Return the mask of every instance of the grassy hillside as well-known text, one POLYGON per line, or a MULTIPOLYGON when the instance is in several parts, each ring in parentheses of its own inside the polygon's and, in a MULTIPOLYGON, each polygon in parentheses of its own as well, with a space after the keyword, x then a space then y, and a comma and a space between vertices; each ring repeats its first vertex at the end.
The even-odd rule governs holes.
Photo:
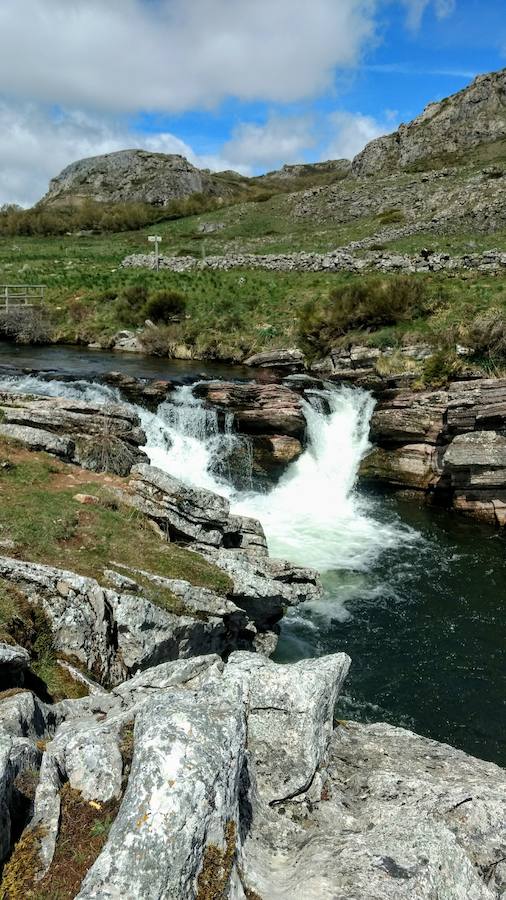
MULTIPOLYGON (((123 293, 132 285, 142 284, 149 294, 164 288, 181 292, 186 302, 186 318, 168 325, 150 348, 151 352, 239 360, 264 348, 307 344, 304 331, 309 308, 320 318, 328 316, 330 292, 337 287, 362 281, 361 277, 320 273, 272 273, 264 271, 194 272, 183 274, 120 269, 121 260, 128 254, 149 251, 147 236, 155 230, 162 235, 163 254, 202 256, 235 252, 264 253, 331 250, 357 240, 368 239, 370 246, 414 254, 424 247, 456 254, 506 248, 506 226, 482 232, 456 220, 441 228, 410 232, 409 198, 413 189, 433 191, 432 181, 407 174, 357 180, 335 176, 328 184, 329 174, 322 174, 322 182, 295 194, 267 191, 258 199, 161 222, 135 230, 100 234, 78 233, 50 237, 0 237, 0 283, 45 283, 53 338, 60 341, 99 342, 106 347, 117 330, 124 328, 142 329, 145 317, 140 309, 132 312, 125 308, 123 293), (371 208, 380 193, 383 199, 378 213, 371 208), (217 230, 203 234, 202 224, 217 230), (389 203, 394 194, 398 207, 389 203)), ((503 365, 496 338, 491 352, 482 331, 506 332, 506 292, 503 278, 466 273, 460 275, 414 276, 413 284, 422 279, 433 300, 418 317, 373 327, 363 324, 336 336, 336 342, 360 341, 383 345, 422 340, 452 348, 456 342, 478 346, 480 361, 494 370, 503 365)), ((459 170, 439 181, 437 199, 465 189, 466 184, 482 177, 474 159, 466 169, 459 170)), ((494 178, 484 186, 494 192, 494 178)), ((289 179, 282 186, 285 191, 294 183, 289 179)))

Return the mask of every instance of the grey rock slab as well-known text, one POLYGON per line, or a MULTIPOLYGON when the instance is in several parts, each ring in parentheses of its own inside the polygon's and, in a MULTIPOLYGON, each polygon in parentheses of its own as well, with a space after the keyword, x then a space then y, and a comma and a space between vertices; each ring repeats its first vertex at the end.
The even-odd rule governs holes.
POLYGON ((0 424, 0 435, 25 444, 35 451, 44 451, 63 458, 68 458, 72 457, 74 450, 74 444, 72 440, 66 436, 60 437, 46 430, 25 425, 7 424, 0 424))
POLYGON ((235 684, 210 684, 198 693, 169 691, 146 701, 136 718, 134 756, 127 790, 103 851, 85 878, 78 896, 79 900, 102 897, 151 900, 180 900, 196 897, 198 875, 204 860, 205 847, 212 844, 223 850, 227 843, 227 829, 236 830, 240 778, 244 763, 245 731, 244 701, 235 684))
POLYGON ((323 591, 319 576, 314 570, 295 566, 287 562, 249 554, 239 550, 225 550, 196 545, 195 549, 226 572, 232 580, 233 586, 230 597, 236 605, 245 610, 248 616, 260 630, 270 630, 271 626, 280 620, 288 606, 295 606, 305 601, 319 599, 323 591))
POLYGON ((0 642, 0 675, 6 671, 19 672, 27 668, 30 664, 30 655, 26 649, 16 644, 12 645, 4 642, 0 642))
POLYGON ((350 660, 346 654, 337 654, 312 660, 306 660, 290 665, 279 665, 258 654, 236 652, 231 654, 225 672, 225 678, 244 682, 248 688, 248 747, 251 752, 259 795, 264 802, 273 804, 304 793, 310 787, 316 772, 323 760, 333 731, 333 717, 336 700, 349 668, 350 660))

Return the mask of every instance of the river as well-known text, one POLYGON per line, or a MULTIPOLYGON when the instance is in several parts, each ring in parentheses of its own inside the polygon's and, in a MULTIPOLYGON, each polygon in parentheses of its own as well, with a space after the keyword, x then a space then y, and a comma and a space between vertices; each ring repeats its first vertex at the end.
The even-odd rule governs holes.
MULTIPOLYGON (((368 445, 368 425, 374 404, 367 393, 345 387, 315 393, 305 407, 309 434, 308 449, 268 494, 252 491, 236 492, 223 476, 216 475, 216 461, 236 438, 231 429, 221 434, 213 411, 207 411, 184 384, 154 413, 138 409, 148 436, 147 451, 153 463, 189 483, 227 494, 235 511, 258 517, 264 526, 272 553, 320 569, 325 587, 324 600, 290 611, 283 621, 276 659, 284 662, 345 649, 354 661, 337 713, 339 717, 372 721, 385 720, 452 744, 481 757, 506 765, 506 615, 506 542, 504 534, 446 511, 361 490, 356 485, 357 466, 368 445), (330 416, 322 412, 322 398, 331 406, 330 416)), ((203 370, 215 377, 243 378, 248 370, 197 363, 183 363, 63 348, 21 348, 13 353, 0 346, 0 362, 46 369, 65 369, 83 377, 81 383, 41 382, 36 378, 0 379, 0 387, 92 399, 117 397, 113 389, 85 381, 93 373, 115 370, 135 375, 195 380, 203 370)))

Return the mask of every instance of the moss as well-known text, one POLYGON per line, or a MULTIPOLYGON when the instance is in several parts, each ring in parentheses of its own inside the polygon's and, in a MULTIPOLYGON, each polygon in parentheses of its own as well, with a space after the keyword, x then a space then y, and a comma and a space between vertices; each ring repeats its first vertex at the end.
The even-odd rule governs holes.
POLYGON ((229 821, 225 828, 225 845, 223 849, 213 844, 209 844, 205 849, 202 868, 198 877, 197 890, 197 900, 223 900, 226 896, 235 856, 236 834, 236 823, 229 821))
POLYGON ((82 880, 99 855, 106 841, 110 828, 119 808, 120 800, 116 799, 103 803, 85 800, 80 793, 66 784, 61 791, 61 803, 60 824, 55 851, 50 867, 41 880, 32 885, 25 895, 32 900, 72 900, 79 891, 82 880))
POLYGON ((40 871, 40 851, 41 841, 47 832, 40 826, 25 832, 16 845, 13 853, 4 868, 0 888, 0 900, 35 900, 36 895, 33 891, 37 876, 40 871))

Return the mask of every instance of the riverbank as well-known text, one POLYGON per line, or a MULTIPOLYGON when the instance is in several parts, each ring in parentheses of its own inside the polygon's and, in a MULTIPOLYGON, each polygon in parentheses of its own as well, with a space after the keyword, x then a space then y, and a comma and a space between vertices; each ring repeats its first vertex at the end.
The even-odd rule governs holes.
MULTIPOLYGON (((340 714, 370 721, 380 717, 457 745, 484 757, 504 761, 502 726, 494 711, 500 705, 506 640, 498 624, 502 622, 501 583, 504 576, 504 537, 493 528, 425 504, 421 491, 408 502, 354 485, 361 460, 367 452, 373 402, 363 391, 294 376, 285 381, 306 394, 294 393, 292 398, 300 407, 286 406, 284 425, 277 408, 271 429, 300 427, 300 411, 306 423, 301 436, 305 452, 294 461, 273 458, 266 469, 266 446, 272 452, 277 445, 266 431, 265 408, 256 407, 250 396, 250 417, 254 415, 265 436, 258 444, 246 417, 231 428, 234 407, 213 406, 213 398, 237 402, 237 396, 229 394, 231 382, 204 381, 194 395, 191 385, 164 382, 153 396, 150 380, 139 381, 133 394, 131 381, 125 395, 120 377, 107 384, 83 380, 83 373, 70 381, 59 381, 54 372, 40 379, 25 374, 17 382, 17 389, 34 394, 51 394, 75 409, 78 400, 109 405, 128 398, 148 433, 147 452, 151 462, 187 484, 227 496, 235 514, 259 518, 273 554, 321 570, 325 588, 324 599, 305 603, 283 618, 276 660, 295 660, 347 647, 356 658, 340 714), (391 657, 403 659, 395 685, 391 682, 391 657), (459 691, 447 690, 459 671, 459 691), (434 708, 434 695, 440 696, 438 713, 434 708), (260 457, 246 448, 259 447, 260 457)), ((143 359, 132 360, 142 371, 143 359)), ((6 386, 16 389, 12 377, 6 386)))
MULTIPOLYGON (((115 334, 126 329, 135 333, 145 331, 145 317, 140 309, 128 308, 123 301, 125 291, 140 284, 150 295, 160 290, 178 292, 184 299, 187 308, 182 321, 165 324, 150 346, 155 353, 211 361, 242 362, 252 354, 273 348, 300 346, 304 336, 305 309, 324 315, 331 291, 341 287, 361 285, 365 275, 346 272, 271 272, 254 269, 179 272, 123 269, 120 264, 127 255, 144 249, 147 235, 143 232, 112 235, 72 235, 59 238, 0 238, 0 282, 45 284, 49 322, 46 331, 52 341, 84 345, 96 343, 105 348, 113 346, 115 334)), ((503 366, 495 349, 484 342, 483 316, 499 323, 506 313, 503 278, 491 272, 428 272, 411 275, 414 291, 419 282, 425 285, 433 301, 422 315, 409 315, 400 321, 358 330, 351 323, 342 344, 365 343, 373 347, 392 346, 397 349, 412 343, 429 343, 435 347, 477 346, 477 364, 485 371, 503 366)), ((480 237, 480 250, 494 250, 494 234, 480 237)), ((189 234, 201 224, 197 216, 184 221, 189 234)), ((386 282, 396 277, 393 272, 382 275, 386 282)))

